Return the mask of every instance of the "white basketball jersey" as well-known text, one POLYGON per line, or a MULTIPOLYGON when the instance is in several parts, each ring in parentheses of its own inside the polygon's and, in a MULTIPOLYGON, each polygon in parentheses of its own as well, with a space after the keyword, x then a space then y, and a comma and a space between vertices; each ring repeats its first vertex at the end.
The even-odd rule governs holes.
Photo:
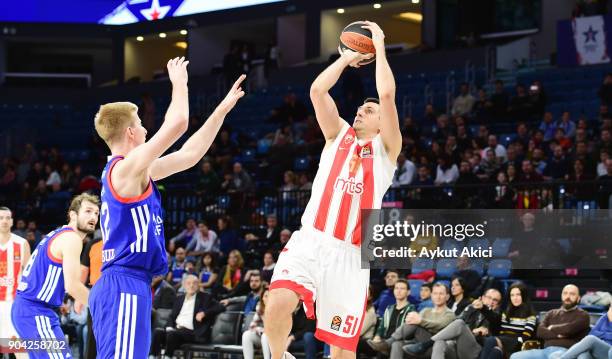
POLYGON ((326 233, 340 240, 346 241, 358 246, 361 242, 361 209, 380 209, 384 195, 390 186, 396 167, 390 160, 379 135, 369 142, 357 140, 354 129, 346 122, 332 145, 325 148, 322 152, 318 170, 313 182, 311 196, 302 218, 302 226, 315 229, 326 233))
POLYGON ((22 265, 24 262, 25 247, 26 239, 11 233, 11 237, 7 243, 3 245, 0 244, 0 301, 13 301, 21 273, 22 265))

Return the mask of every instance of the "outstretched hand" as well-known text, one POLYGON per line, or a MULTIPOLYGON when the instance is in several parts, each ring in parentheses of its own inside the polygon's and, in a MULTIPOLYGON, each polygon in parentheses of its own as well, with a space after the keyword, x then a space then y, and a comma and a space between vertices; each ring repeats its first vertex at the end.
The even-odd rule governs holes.
POLYGON ((188 79, 187 66, 189 63, 189 61, 185 61, 185 57, 178 57, 168 61, 167 66, 169 78, 173 85, 177 86, 180 85, 187 85, 188 79))
POLYGON ((243 97, 245 93, 240 84, 245 80, 246 76, 244 73, 236 81, 231 88, 226 96, 221 102, 218 107, 219 109, 225 113, 227 113, 233 109, 239 99, 243 97))
POLYGON ((371 31, 372 35, 372 41, 374 46, 377 50, 381 48, 381 47, 384 48, 384 42, 385 36, 383 31, 378 24, 368 21, 364 21, 365 25, 362 25, 361 27, 370 31, 371 31))
POLYGON ((365 54, 361 53, 348 49, 343 50, 339 45, 338 50, 342 58, 346 59, 351 67, 359 68, 362 61, 368 60, 374 57, 374 54, 365 54))

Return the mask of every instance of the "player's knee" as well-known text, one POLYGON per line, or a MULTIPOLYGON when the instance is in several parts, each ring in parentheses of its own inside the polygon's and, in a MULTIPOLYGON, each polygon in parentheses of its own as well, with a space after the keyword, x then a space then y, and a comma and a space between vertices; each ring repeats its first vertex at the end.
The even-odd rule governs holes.
POLYGON ((286 316, 291 316, 291 314, 295 308, 299 300, 297 294, 289 290, 285 289, 277 289, 270 292, 267 305, 265 311, 265 318, 280 318, 286 316))

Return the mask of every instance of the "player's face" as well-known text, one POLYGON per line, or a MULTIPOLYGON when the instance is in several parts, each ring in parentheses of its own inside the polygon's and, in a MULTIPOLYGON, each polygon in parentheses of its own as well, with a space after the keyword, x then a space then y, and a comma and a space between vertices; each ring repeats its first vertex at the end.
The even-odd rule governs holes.
POLYGON ((378 133, 380 126, 379 105, 375 103, 369 102, 362 105, 358 108, 357 113, 354 120, 353 126, 356 130, 363 131, 368 135, 374 136, 378 133))
POLYGON ((77 217, 77 229, 82 232, 90 234, 94 232, 99 216, 99 207, 92 203, 87 201, 83 201, 79 210, 77 217))
POLYGON ((133 123, 128 129, 132 133, 134 140, 137 146, 138 145, 143 144, 146 140, 147 131, 142 124, 141 120, 137 117, 136 118, 133 123))
POLYGON ((1 210, 0 213, 0 232, 3 233, 9 233, 13 225, 13 221, 11 211, 1 210))

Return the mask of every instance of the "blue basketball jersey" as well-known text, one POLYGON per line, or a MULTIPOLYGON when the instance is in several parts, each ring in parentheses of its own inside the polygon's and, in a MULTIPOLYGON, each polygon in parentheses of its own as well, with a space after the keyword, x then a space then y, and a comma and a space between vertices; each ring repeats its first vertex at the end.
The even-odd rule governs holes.
POLYGON ((115 164, 124 158, 121 156, 116 156, 111 158, 103 170, 102 179, 100 222, 103 241, 103 260, 102 271, 112 266, 122 266, 144 272, 151 276, 166 274, 168 267, 165 246, 161 201, 161 196, 155 184, 152 180, 143 194, 137 197, 129 198, 120 197, 115 191, 111 183, 111 172, 115 164))
POLYGON ((53 256, 50 250, 51 243, 62 233, 75 230, 69 227, 63 227, 51 232, 44 237, 33 252, 26 266, 23 270, 17 292, 17 297, 24 298, 34 302, 38 302, 53 307, 58 307, 62 304, 65 294, 65 289, 62 262, 62 260, 53 256))

